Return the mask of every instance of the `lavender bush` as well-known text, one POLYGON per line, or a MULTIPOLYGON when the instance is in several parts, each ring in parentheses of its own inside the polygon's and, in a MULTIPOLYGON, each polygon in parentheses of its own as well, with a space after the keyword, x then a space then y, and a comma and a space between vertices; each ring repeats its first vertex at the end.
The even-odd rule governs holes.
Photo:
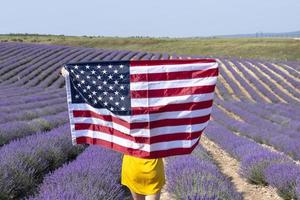
POLYGON ((283 158, 285 157, 279 154, 271 153, 267 151, 263 151, 261 152, 257 152, 254 154, 248 154, 250 155, 244 157, 241 162, 241 174, 246 177, 247 177, 249 181, 256 184, 260 184, 265 185, 270 182, 266 179, 264 171, 268 166, 272 166, 272 163, 285 162, 288 160, 283 158))
POLYGON ((263 84, 259 81, 258 80, 256 77, 252 76, 250 72, 249 73, 249 68, 246 64, 245 62, 241 61, 232 60, 233 64, 235 64, 244 76, 245 77, 247 77, 248 81, 255 86, 256 89, 260 91, 260 92, 274 103, 277 102, 279 102, 279 100, 275 95, 265 88, 263 84))
POLYGON ((3 124, 0 125, 0 146, 1 146, 9 142, 14 139, 21 138, 25 136, 33 134, 37 132, 49 131, 50 130, 54 128, 64 124, 68 122, 68 112, 63 112, 53 115, 45 116, 29 121, 14 121, 3 124))
POLYGON ((298 177, 296 183, 297 184, 296 191, 296 198, 299 200, 300 198, 300 177, 298 177))
MULTIPOLYGON (((263 119, 258 118, 257 116, 253 116, 252 114, 245 111, 240 111, 240 109, 233 105, 229 105, 227 102, 226 108, 229 110, 235 110, 235 112, 242 116, 245 121, 243 122, 234 119, 225 114, 222 110, 215 106, 213 109, 213 113, 217 121, 228 127, 231 131, 238 132, 242 135, 249 137, 255 140, 256 142, 270 145, 283 152, 295 159, 300 159, 300 140, 299 135, 296 131, 290 130, 285 131, 276 125, 267 123, 266 124, 262 123, 263 119), (261 125, 255 125, 255 121, 261 121, 256 123, 261 125), (238 108, 240 112, 237 111, 238 108)), ((217 99, 216 102, 223 103, 217 99)))
POLYGON ((18 105, 14 105, 2 107, 0 109, 0 113, 1 111, 0 117, 4 115, 4 114, 11 113, 18 111, 34 109, 34 108, 38 108, 52 105, 56 105, 58 104, 65 103, 67 102, 66 98, 62 97, 63 98, 59 98, 42 101, 37 102, 29 103, 18 105))
POLYGON ((37 185, 41 182, 44 175, 50 171, 60 166, 67 161, 75 158, 83 149, 83 145, 79 145, 73 146, 70 139, 69 123, 65 125, 57 128, 43 134, 37 134, 13 141, 0 149, 0 199, 12 199, 21 198, 30 194, 34 191, 37 185))
POLYGON ((240 174, 244 176, 251 182, 258 184, 270 184, 277 188, 279 193, 282 197, 291 196, 290 194, 295 192, 296 188, 295 184, 290 185, 290 182, 295 182, 300 177, 297 172, 300 168, 299 166, 294 164, 293 161, 286 156, 281 154, 276 153, 254 142, 243 137, 241 137, 231 132, 225 127, 219 124, 214 121, 213 120, 207 128, 205 133, 207 137, 215 142, 228 152, 234 157, 241 161, 240 174), (287 177, 288 182, 284 181, 280 182, 277 180, 282 180, 284 175, 291 173, 290 169, 294 170, 293 175, 287 177), (277 166, 293 166, 291 167, 279 167, 277 166), (279 169, 281 170, 274 170, 279 169))
POLYGON ((51 115, 59 113, 65 111, 67 111, 67 103, 65 102, 62 103, 53 105, 49 105, 42 108, 37 108, 29 110, 20 111, 20 112, 13 113, 3 116, 2 117, 0 120, 0 124, 7 122, 9 122, 21 120, 30 120, 43 116, 51 115))
MULTIPOLYGON (((227 70, 229 70, 229 71, 239 83, 243 88, 243 89, 247 91, 253 99, 257 102, 262 102, 264 101, 262 97, 258 95, 256 91, 248 84, 248 81, 245 81, 245 77, 244 77, 236 72, 231 65, 229 60, 221 59, 220 58, 221 63, 222 61, 227 70)), ((236 66, 233 64, 234 67, 238 69, 238 66, 236 66)), ((245 99, 247 98, 242 98, 245 99)))
POLYGON ((49 174, 45 177, 43 183, 39 186, 39 190, 37 194, 29 198, 29 200, 59 199, 86 200, 96 200, 100 199, 115 200, 119 199, 121 200, 128 199, 130 195, 120 183, 120 179, 122 158, 120 154, 111 150, 95 146, 90 146, 71 163, 65 164, 60 168, 49 174))
MULTIPOLYGON (((247 68, 248 70, 252 71, 259 80, 266 85, 268 89, 275 93, 273 94, 277 100, 276 102, 282 101, 283 100, 289 103, 291 103, 295 102, 295 100, 289 96, 287 95, 273 83, 270 79, 263 75, 262 74, 252 63, 248 61, 244 61, 243 63, 247 68)), ((268 92, 272 94, 269 90, 268 92)))
MULTIPOLYGON (((67 62, 69 62, 78 57, 83 58, 83 57, 88 55, 94 51, 91 49, 83 49, 75 51, 77 52, 75 53, 70 53, 69 51, 67 55, 63 55, 62 58, 55 62, 56 61, 50 61, 54 64, 49 68, 50 67, 44 69, 43 72, 45 73, 40 73, 31 80, 28 82, 24 84, 27 86, 31 86, 31 87, 39 85, 40 86, 45 88, 49 86, 49 81, 51 81, 55 78, 58 78, 59 76, 59 71, 63 64, 64 64, 67 62)), ((40 70, 43 68, 39 68, 40 70)))
POLYGON ((267 182, 272 186, 278 188, 278 191, 280 195, 281 196, 285 199, 295 199, 296 197, 296 193, 297 177, 300 178, 300 169, 296 164, 292 163, 277 163, 275 164, 270 166, 266 168, 264 173, 266 177, 267 182), (275 177, 274 174, 278 174, 275 177))
MULTIPOLYGON (((51 90, 51 91, 46 90, 46 91, 40 94, 39 93, 26 96, 22 96, 21 98, 15 96, 8 98, 0 102, 0 106, 9 106, 19 104, 19 105, 21 104, 37 102, 45 100, 55 99, 57 98, 66 97, 66 92, 62 90, 60 91, 51 90)), ((10 89, 12 90, 16 89, 14 87, 10 89)), ((25 87, 24 89, 26 89, 25 87)))
POLYGON ((168 182, 167 187, 168 192, 173 195, 177 199, 237 199, 235 200, 242 199, 242 195, 235 190, 232 184, 229 179, 222 174, 206 152, 201 146, 194 150, 193 155, 186 155, 171 157, 167 158, 166 173, 167 178, 168 182))

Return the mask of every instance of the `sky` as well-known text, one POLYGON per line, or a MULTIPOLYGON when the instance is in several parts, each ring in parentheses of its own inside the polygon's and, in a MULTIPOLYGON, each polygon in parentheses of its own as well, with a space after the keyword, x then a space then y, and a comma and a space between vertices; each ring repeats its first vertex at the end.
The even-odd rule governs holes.
POLYGON ((264 32, 283 32, 296 31, 300 30, 300 0, 199 0, 154 0, 150 1, 140 0, 73 0, 53 0, 49 1, 35 0, 28 0, 24 1, 16 0, 0 0, 1 4, 0 21, 0 34, 15 33, 29 33, 83 36, 81 35, 94 36, 118 36, 122 37, 133 36, 168 37, 188 37, 222 35, 264 32))

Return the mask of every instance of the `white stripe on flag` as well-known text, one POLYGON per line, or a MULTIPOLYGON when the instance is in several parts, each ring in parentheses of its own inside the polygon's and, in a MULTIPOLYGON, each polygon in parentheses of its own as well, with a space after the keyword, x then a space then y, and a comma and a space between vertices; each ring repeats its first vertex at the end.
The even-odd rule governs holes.
POLYGON ((203 63, 201 64, 198 63, 194 64, 188 64, 164 65, 146 66, 138 66, 130 67, 130 74, 134 74, 161 73, 175 72, 186 71, 190 71, 201 70, 206 69, 204 70, 210 69, 217 68, 217 63, 203 63))
POLYGON ((200 86, 211 85, 215 85, 217 80, 217 77, 207 77, 203 78, 186 79, 174 80, 161 81, 145 82, 131 82, 130 85, 130 89, 131 91, 146 90, 161 89, 174 88, 189 87, 200 86))
MULTIPOLYGON (((128 123, 145 122, 155 121, 157 120, 168 119, 174 119, 174 115, 176 119, 177 118, 183 118, 198 117, 205 116, 211 113, 212 106, 208 108, 189 111, 190 110, 179 111, 172 111, 160 113, 143 114, 139 115, 133 115, 130 117, 128 116, 124 119, 122 119, 128 123)), ((104 115, 110 115, 110 111, 104 108, 100 109, 90 107, 88 104, 74 104, 70 107, 72 111, 81 110, 88 110, 104 115)), ((119 118, 121 117, 114 115, 114 117, 119 118)))
POLYGON ((114 128, 114 129, 124 133, 125 134, 131 135, 135 137, 150 137, 150 131, 151 133, 151 137, 155 136, 171 134, 178 133, 188 133, 200 131, 204 129, 207 126, 208 122, 196 124, 189 125, 169 126, 158 128, 154 128, 150 130, 148 129, 131 129, 131 133, 129 129, 123 126, 113 122, 109 122, 96 118, 91 118, 77 117, 75 118, 74 119, 74 123, 84 123, 89 124, 102 125, 110 128, 114 128))

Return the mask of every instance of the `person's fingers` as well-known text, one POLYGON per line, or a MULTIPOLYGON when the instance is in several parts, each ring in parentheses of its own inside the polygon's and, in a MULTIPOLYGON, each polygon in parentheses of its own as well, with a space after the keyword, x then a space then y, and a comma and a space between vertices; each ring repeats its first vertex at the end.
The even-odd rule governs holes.
POLYGON ((66 69, 63 67, 62 66, 60 73, 61 75, 65 77, 67 73, 66 69))

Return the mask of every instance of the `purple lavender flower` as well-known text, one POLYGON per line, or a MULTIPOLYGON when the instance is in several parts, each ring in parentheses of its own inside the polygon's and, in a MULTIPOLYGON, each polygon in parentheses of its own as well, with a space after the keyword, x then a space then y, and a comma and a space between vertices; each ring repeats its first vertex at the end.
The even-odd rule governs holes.
POLYGON ((297 178, 300 178, 300 168, 296 165, 292 163, 274 163, 265 169, 264 174, 268 183, 272 186, 277 188, 279 195, 285 199, 295 199, 296 195, 296 184, 297 178))
POLYGON ((29 121, 14 121, 3 124, 0 124, 0 146, 4 145, 5 144, 14 139, 25 137, 25 136, 33 134, 37 132, 48 131, 59 126, 64 124, 68 122, 68 113, 66 112, 62 112, 54 115, 45 116, 29 121))
POLYGON ((296 183, 296 198, 299 199, 300 199, 300 177, 298 177, 296 183))
POLYGON ((242 159, 240 173, 253 183, 260 184, 267 184, 266 179, 264 175, 264 171, 266 167, 267 167, 271 164, 277 162, 281 162, 288 161, 282 155, 274 153, 272 153, 268 151, 262 151, 264 152, 259 152, 251 155, 251 154, 242 159))
POLYGON ((111 150, 94 146, 90 146, 71 163, 65 164, 60 168, 49 174, 45 177, 43 183, 39 186, 39 190, 35 197, 31 197, 30 200, 54 199, 71 198, 75 200, 79 200, 83 199, 87 200, 106 199, 118 199, 122 200, 127 198, 130 195, 124 189, 120 183, 121 165, 122 160, 120 154, 111 150))
POLYGON ((171 157, 167 158, 166 173, 167 178, 168 182, 167 189, 176 199, 237 199, 242 199, 241 194, 236 191, 228 178, 224 176, 213 162, 205 150, 200 146, 194 150, 192 155, 186 155, 171 157))
POLYGON ((43 176, 50 171, 55 169, 60 166, 65 162, 74 159, 83 149, 84 145, 79 145, 73 146, 70 139, 70 135, 69 124, 56 128, 46 133, 39 133, 20 139, 15 140, 4 146, 0 149, 0 199, 14 199, 23 197, 33 192, 38 184, 42 181, 43 176))

